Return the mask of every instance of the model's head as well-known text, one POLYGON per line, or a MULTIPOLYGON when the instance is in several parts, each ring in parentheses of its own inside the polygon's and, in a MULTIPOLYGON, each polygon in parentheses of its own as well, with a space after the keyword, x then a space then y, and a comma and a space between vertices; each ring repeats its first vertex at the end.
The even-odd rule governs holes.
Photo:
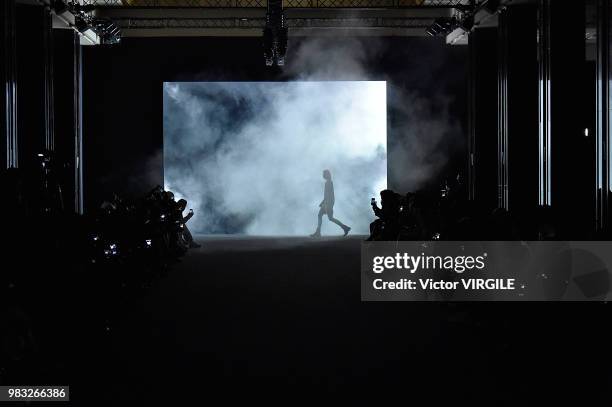
POLYGON ((323 172, 323 178, 326 180, 331 180, 331 174, 329 170, 327 169, 326 168, 323 172))
POLYGON ((184 211, 187 205, 187 201, 184 199, 180 199, 177 203, 177 208, 178 206, 179 210, 184 211))

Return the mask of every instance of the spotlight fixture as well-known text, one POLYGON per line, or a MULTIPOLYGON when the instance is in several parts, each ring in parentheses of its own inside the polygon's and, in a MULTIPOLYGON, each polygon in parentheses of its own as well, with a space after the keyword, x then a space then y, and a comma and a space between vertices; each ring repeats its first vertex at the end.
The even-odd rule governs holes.
POLYGON ((459 24, 458 20, 453 17, 440 17, 435 20, 432 24, 426 31, 427 34, 433 37, 441 35, 445 35, 449 33, 455 29, 459 24))
POLYGON ((80 13, 80 12, 87 13, 91 12, 95 10, 95 6, 92 4, 80 5, 82 4, 77 3, 73 3, 72 6, 73 10, 80 13))
POLYGON ((80 33, 85 42, 81 43, 85 45, 114 44, 120 42, 121 36, 121 32, 118 26, 111 20, 107 18, 98 18, 91 15, 91 11, 95 8, 91 5, 82 5, 77 2, 68 2, 64 0, 53 0, 51 3, 51 8, 56 15, 69 26, 80 33))
MULTIPOLYGON (((430 27, 427 28, 426 33, 431 36, 447 35, 459 29, 464 33, 469 33, 473 28, 475 24, 475 13, 485 5, 476 7, 472 6, 468 8, 464 7, 460 12, 451 17, 440 17, 434 20, 430 27)), ((489 0, 486 4, 490 4, 493 0, 489 0)), ((494 4, 490 5, 494 7, 494 4)))
POLYGON ((283 66, 285 62, 285 57, 287 49, 288 35, 288 29, 285 24, 284 14, 282 4, 282 0, 269 0, 266 16, 266 23, 263 32, 263 38, 264 58, 267 66, 283 66))
POLYGON ((96 32, 100 38, 100 44, 115 44, 120 42, 121 38, 121 30, 113 21, 109 19, 98 18, 91 21, 91 23, 93 28, 96 32))

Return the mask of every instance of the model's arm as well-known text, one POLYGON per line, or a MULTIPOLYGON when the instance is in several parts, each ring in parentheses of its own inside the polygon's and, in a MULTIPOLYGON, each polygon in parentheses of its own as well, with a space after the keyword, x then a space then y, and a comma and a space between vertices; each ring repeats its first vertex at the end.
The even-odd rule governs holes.
POLYGON ((194 214, 193 211, 191 211, 186 215, 188 216, 183 217, 183 223, 187 223, 191 218, 194 214))
POLYGON ((332 206, 334 201, 334 197, 333 184, 332 183, 328 181, 325 185, 324 194, 324 198, 323 202, 327 204, 332 204, 332 206))
POLYGON ((327 184, 325 184, 324 191, 324 195, 323 199, 319 205, 321 207, 323 207, 326 202, 327 198, 327 184))
POLYGON ((378 207, 377 203, 373 203, 372 206, 373 211, 375 215, 376 216, 380 218, 383 215, 382 212, 381 208, 378 207))

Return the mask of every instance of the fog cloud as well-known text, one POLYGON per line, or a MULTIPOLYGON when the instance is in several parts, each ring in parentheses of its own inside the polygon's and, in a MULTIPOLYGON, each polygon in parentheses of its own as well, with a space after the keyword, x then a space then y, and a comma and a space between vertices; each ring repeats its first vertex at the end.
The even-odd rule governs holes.
MULTIPOLYGON (((322 170, 328 168, 332 171, 337 198, 334 215, 353 228, 355 233, 368 233, 368 224, 374 219, 368 201, 386 186, 388 168, 389 181, 402 193, 419 189, 441 176, 451 158, 463 149, 465 144, 461 120, 457 117, 455 96, 444 87, 462 79, 460 66, 450 66, 445 47, 421 41, 407 42, 405 47, 392 53, 401 65, 401 72, 391 64, 392 78, 382 72, 373 72, 371 66, 380 66, 386 42, 372 38, 344 38, 332 41, 328 38, 292 38, 287 63, 279 77, 287 82, 177 82, 164 84, 164 166, 166 187, 188 200, 197 213, 190 224, 194 231, 206 233, 242 233, 262 235, 305 235, 315 230, 317 212, 323 189, 322 170), (449 68, 454 75, 447 79, 449 68), (374 77, 379 82, 367 82, 374 77)), ((323 233, 333 234, 342 232, 336 225, 324 221, 323 233)))
MULTIPOLYGON (((352 227, 356 233, 366 233, 372 216, 367 200, 386 186, 386 86, 384 82, 295 82, 233 82, 165 83, 164 88, 164 164, 166 188, 187 199, 197 213, 189 224, 194 231, 209 233, 243 233, 255 235, 305 235, 315 230, 318 207, 323 195, 322 170, 331 169, 336 195, 335 216, 352 227)), ((335 224, 324 224, 323 232, 338 234, 342 232, 335 224)))

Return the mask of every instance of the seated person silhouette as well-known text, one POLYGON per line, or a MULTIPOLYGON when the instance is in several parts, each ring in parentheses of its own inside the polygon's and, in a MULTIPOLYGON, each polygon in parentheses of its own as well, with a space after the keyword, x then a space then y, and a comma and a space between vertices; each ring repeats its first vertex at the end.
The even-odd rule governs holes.
POLYGON ((191 218, 194 214, 193 209, 190 209, 189 213, 185 216, 181 215, 186 208, 188 202, 184 199, 180 199, 176 204, 177 209, 179 218, 183 226, 183 230, 182 235, 189 248, 197 248, 202 247, 194 241, 193 237, 186 224, 191 218))
POLYGON ((399 222, 401 207, 400 195, 391 190, 384 190, 380 192, 381 200, 381 208, 379 208, 374 198, 373 197, 371 203, 374 214, 379 218, 370 224, 370 237, 366 240, 396 240, 399 232, 399 222))
POLYGON ((329 220, 342 228, 346 237, 351 228, 337 219, 333 217, 333 208, 335 201, 333 184, 330 171, 326 169, 323 172, 323 178, 326 180, 324 190, 324 197, 322 201, 319 205, 320 209, 318 213, 318 225, 316 231, 309 236, 314 237, 320 237, 321 228, 323 215, 326 214, 329 220))

